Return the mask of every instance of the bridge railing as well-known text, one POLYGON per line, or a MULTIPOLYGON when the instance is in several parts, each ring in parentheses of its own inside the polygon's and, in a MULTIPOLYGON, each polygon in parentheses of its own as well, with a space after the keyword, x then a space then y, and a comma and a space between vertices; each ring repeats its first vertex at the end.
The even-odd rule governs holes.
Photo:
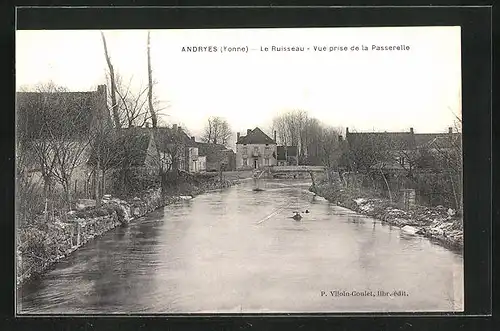
POLYGON ((271 167, 271 171, 274 172, 310 172, 308 171, 318 172, 325 171, 325 167, 323 166, 312 166, 301 165, 297 166, 275 166, 271 167))

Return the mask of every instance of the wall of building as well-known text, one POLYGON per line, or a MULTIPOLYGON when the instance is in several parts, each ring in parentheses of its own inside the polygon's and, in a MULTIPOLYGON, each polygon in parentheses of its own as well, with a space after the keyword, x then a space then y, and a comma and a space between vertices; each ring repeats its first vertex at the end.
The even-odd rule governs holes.
POLYGON ((255 168, 254 160, 257 160, 257 168, 268 166, 273 166, 277 164, 277 160, 272 154, 277 155, 277 144, 250 144, 246 145, 240 144, 236 144, 236 169, 251 169, 255 168), (254 152, 256 152, 258 156, 254 158, 254 152), (268 160, 266 163, 266 159, 268 160))
POLYGON ((206 156, 198 156, 199 166, 199 171, 202 172, 206 171, 207 167, 207 163, 206 156))
POLYGON ((150 174, 155 174, 159 173, 160 163, 159 156, 156 144, 155 145, 154 139, 151 138, 149 142, 148 148, 147 148, 145 161, 144 163, 146 168, 150 174))

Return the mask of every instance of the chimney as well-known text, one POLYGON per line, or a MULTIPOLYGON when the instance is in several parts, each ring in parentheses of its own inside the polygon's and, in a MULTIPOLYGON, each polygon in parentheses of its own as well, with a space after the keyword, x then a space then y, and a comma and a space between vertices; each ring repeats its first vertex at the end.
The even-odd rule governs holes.
POLYGON ((237 142, 240 138, 240 132, 237 132, 237 142))
POLYGON ((195 136, 192 136, 191 139, 194 143, 195 141, 195 136))
POLYGON ((341 135, 338 136, 338 141, 341 142, 343 141, 343 136, 341 135))
POLYGON ((410 133, 413 134, 414 134, 414 131, 412 127, 410 129, 410 133))
POLYGON ((173 124, 173 130, 176 131, 177 129, 177 124, 173 124))
POLYGON ((277 132, 275 129, 274 134, 274 141, 277 142, 277 138, 276 140, 277 136, 277 132))
POLYGON ((349 134, 349 130, 347 126, 346 131, 346 139, 348 135, 349 134))
POLYGON ((451 134, 453 133, 453 128, 451 127, 448 128, 448 133, 451 134))
POLYGON ((182 127, 180 126, 178 126, 178 131, 181 132, 182 132, 182 127))
POLYGON ((97 90, 98 93, 101 94, 105 94, 106 92, 106 85, 98 85, 97 90))
POLYGON ((251 129, 247 129, 247 135, 249 135, 250 134, 252 130, 251 129))

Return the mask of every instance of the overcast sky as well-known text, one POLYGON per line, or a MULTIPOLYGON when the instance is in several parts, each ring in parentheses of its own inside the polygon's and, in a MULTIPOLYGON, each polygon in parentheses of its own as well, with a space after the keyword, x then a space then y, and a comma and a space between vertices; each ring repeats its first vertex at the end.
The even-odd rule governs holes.
MULTIPOLYGON (((274 116, 281 112, 294 109, 302 109, 329 125, 362 131, 407 130, 412 126, 416 132, 445 132, 461 112, 460 27, 417 27, 413 28, 331 28, 275 29, 177 30, 151 30, 152 63, 154 79, 158 82, 154 92, 168 107, 167 123, 181 123, 195 135, 200 135, 209 115, 225 116, 235 133, 259 126, 267 131, 274 116), (298 46, 311 47, 309 52, 262 52, 257 50, 244 53, 198 52, 194 53, 182 52, 182 46, 212 46, 245 46, 256 49, 266 46, 298 46), (367 45, 370 51, 328 52, 330 46, 351 46, 367 45), (371 51, 373 45, 408 45, 410 51, 371 51), (327 46, 327 52, 313 52, 313 46, 327 46)), ((17 87, 51 81, 75 91, 95 90, 97 85, 105 83, 106 66, 100 32, 95 30, 67 31, 17 31, 16 36, 16 77, 17 87)), ((109 30, 105 31, 110 55, 116 71, 128 80, 132 75, 134 85, 147 84, 146 30, 109 30)))

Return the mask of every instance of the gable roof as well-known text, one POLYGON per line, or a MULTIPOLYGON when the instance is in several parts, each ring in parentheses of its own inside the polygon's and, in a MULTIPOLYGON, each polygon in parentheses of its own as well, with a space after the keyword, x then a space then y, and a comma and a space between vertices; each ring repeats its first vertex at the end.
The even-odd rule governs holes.
POLYGON ((236 143, 237 144, 276 144, 276 142, 262 131, 260 128, 256 127, 255 129, 251 130, 249 130, 246 136, 240 136, 236 143))
POLYGON ((417 148, 451 148, 460 143, 462 138, 461 133, 433 133, 429 134, 415 134, 415 142, 417 148))
POLYGON ((364 144, 368 144, 389 150, 398 149, 404 149, 406 150, 413 149, 415 145, 415 141, 414 136, 411 132, 372 132, 354 133, 348 132, 346 135, 346 139, 348 144, 350 148, 356 148, 361 146, 364 144))
POLYGON ((224 145, 210 143, 196 142, 196 146, 198 147, 198 155, 201 156, 206 156, 207 160, 207 162, 216 162, 223 154, 221 153, 225 153, 229 151, 224 145))
POLYGON ((105 86, 100 86, 97 91, 87 92, 16 92, 16 108, 18 136, 28 140, 37 139, 46 136, 57 138, 73 139, 85 136, 89 134, 93 126, 98 123, 112 126, 107 104, 105 86))
POLYGON ((155 141, 159 150, 163 152, 169 152, 169 147, 173 144, 178 144, 181 146, 196 147, 196 143, 180 128, 158 127, 155 131, 155 141))

